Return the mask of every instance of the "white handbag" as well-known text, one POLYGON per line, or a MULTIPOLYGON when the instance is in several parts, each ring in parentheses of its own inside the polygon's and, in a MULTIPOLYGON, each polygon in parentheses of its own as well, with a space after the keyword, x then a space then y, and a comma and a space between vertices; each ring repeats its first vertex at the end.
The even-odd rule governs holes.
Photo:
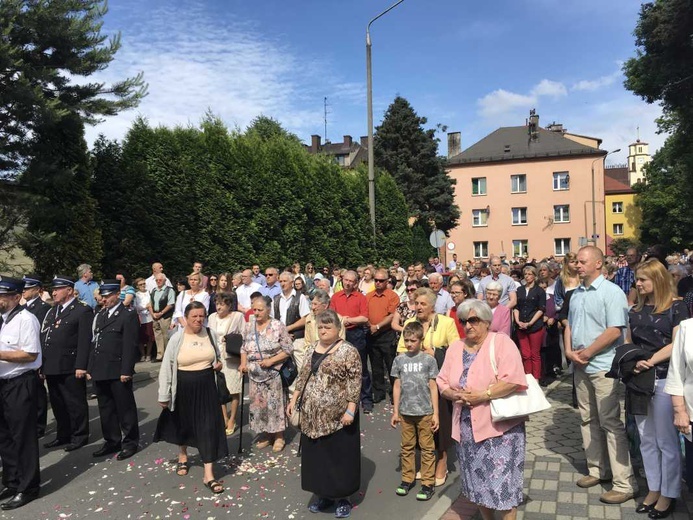
MULTIPOLYGON (((523 390, 517 391, 505 397, 494 399, 490 401, 492 421, 495 422, 522 417, 549 409, 551 405, 545 396, 543 391, 534 377, 530 374, 525 374, 527 383, 527 389, 523 390)), ((495 340, 496 336, 495 332, 491 339, 489 355, 492 367, 497 380, 498 373, 495 355, 495 340)))

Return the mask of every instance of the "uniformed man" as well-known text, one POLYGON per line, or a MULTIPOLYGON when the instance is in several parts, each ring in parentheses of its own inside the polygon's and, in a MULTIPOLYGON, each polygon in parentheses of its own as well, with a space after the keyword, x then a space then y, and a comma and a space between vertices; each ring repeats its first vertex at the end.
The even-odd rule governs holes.
MULTIPOLYGON (((22 296, 26 303, 25 305, 26 309, 37 317, 39 324, 42 324, 47 313, 52 307, 41 298, 42 287, 42 283, 38 276, 33 274, 22 277, 25 284, 22 296)), ((48 394, 44 382, 45 377, 40 370, 37 373, 37 435, 39 439, 44 436, 47 424, 48 394)))
POLYGON ((117 279, 102 280, 99 290, 103 306, 102 310, 95 316, 93 324, 93 349, 89 360, 88 377, 93 381, 98 401, 102 431, 105 443, 100 449, 93 453, 94 458, 118 452, 117 459, 124 460, 135 454, 138 449, 139 435, 137 409, 133 391, 133 382, 134 366, 139 357, 138 339, 139 323, 137 313, 134 309, 123 306, 119 299, 120 293, 120 284, 117 279))
POLYGON ((37 371, 41 364, 41 349, 39 335, 40 326, 36 317, 19 304, 24 286, 24 280, 0 276, 0 456, 3 470, 2 479, 3 487, 0 491, 0 499, 11 498, 0 506, 5 511, 21 507, 38 497, 40 481, 38 440, 36 434, 37 383, 37 371))
POLYGON ((57 434, 55 439, 45 444, 46 449, 65 445, 65 452, 73 451, 87 444, 89 435, 89 418, 86 394, 86 371, 88 363, 92 337, 93 311, 87 304, 78 300, 74 295, 75 280, 64 275, 56 275, 52 281, 51 290, 54 306, 47 314, 41 328, 41 340, 43 355, 42 371, 47 381, 51 405, 57 426, 57 434))

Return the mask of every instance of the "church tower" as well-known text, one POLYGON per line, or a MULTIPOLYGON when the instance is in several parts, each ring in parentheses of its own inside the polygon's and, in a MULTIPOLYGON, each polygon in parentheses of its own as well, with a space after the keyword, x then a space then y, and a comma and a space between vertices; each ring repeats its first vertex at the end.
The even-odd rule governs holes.
POLYGON ((644 166, 651 161, 651 157, 649 154, 649 147, 648 143, 643 142, 638 138, 635 143, 629 145, 628 165, 629 181, 631 186, 640 182, 645 182, 643 170, 644 166))

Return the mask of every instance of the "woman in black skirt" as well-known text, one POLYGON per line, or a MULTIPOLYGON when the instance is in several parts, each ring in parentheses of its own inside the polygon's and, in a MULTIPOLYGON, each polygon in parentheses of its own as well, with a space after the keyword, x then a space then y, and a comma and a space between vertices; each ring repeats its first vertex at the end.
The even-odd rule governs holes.
POLYGON ((223 492, 223 485, 214 478, 213 462, 228 455, 223 418, 218 397, 215 372, 222 369, 215 333, 203 327, 207 311, 202 303, 193 301, 185 309, 186 326, 169 340, 160 368, 158 401, 164 409, 159 418, 153 442, 165 441, 179 446, 177 473, 180 477, 187 475, 189 470, 187 446, 198 448, 204 465, 203 484, 215 494, 223 492))
POLYGON ((316 317, 319 341, 308 349, 305 363, 298 378, 295 390, 286 411, 290 418, 294 409, 299 409, 301 414, 301 479, 302 489, 314 493, 318 499, 309 505, 309 511, 316 513, 331 507, 337 499, 336 518, 348 518, 352 507, 348 498, 359 489, 361 477, 360 433, 358 407, 361 385, 361 363, 358 351, 349 343, 339 338, 341 323, 339 316, 332 310, 328 309, 316 317))

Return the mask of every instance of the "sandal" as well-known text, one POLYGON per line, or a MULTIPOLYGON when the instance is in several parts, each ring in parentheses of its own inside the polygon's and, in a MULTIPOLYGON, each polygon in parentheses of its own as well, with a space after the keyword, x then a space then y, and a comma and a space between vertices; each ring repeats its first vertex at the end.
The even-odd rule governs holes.
POLYGON ((231 436, 235 432, 237 428, 235 424, 232 428, 226 428, 225 431, 226 436, 231 436))
POLYGON ((188 461, 184 461, 186 462, 178 462, 176 468, 176 472, 178 476, 184 476, 188 475, 189 469, 190 467, 188 461))
POLYGON ((224 488, 222 484, 218 481, 214 479, 211 480, 207 482, 204 482, 205 487, 206 487, 212 492, 215 494, 219 494, 223 492, 224 488))
POLYGON ((267 447, 271 444, 271 441, 266 439, 264 440, 258 441, 255 446, 256 446, 257 449, 263 449, 267 447))
POLYGON ((279 438, 274 441, 273 446, 273 452, 280 452, 284 449, 285 445, 286 444, 284 439, 283 438, 279 438))

